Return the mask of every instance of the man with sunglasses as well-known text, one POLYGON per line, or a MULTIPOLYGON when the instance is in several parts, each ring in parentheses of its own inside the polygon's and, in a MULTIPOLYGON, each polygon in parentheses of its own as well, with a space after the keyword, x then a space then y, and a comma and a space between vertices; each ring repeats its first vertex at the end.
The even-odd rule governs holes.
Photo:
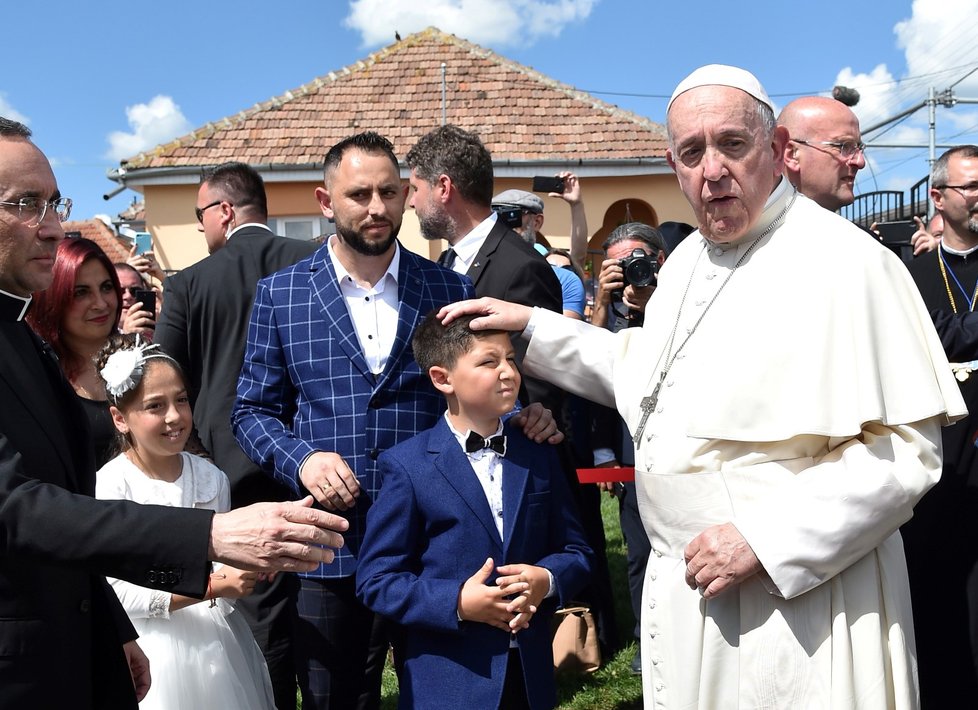
POLYGON ((143 279, 139 271, 131 265, 125 262, 118 262, 113 264, 120 284, 122 295, 122 307, 118 324, 120 332, 135 332, 152 341, 155 329, 157 313, 146 310, 141 302, 139 308, 131 309, 136 302, 140 291, 149 290, 150 286, 143 279))
MULTIPOLYGON (((247 313, 251 312, 258 280, 313 254, 318 244, 276 236, 267 226, 267 199, 263 181, 259 173, 245 163, 231 162, 204 171, 194 210, 211 255, 165 280, 165 298, 154 341, 179 362, 190 383, 195 429, 202 445, 210 452, 216 465, 230 477, 232 508, 262 501, 282 501, 290 499, 290 491, 260 470, 241 450, 230 431, 230 418, 247 336, 247 313)), ((296 678, 292 647, 291 607, 297 584, 292 576, 281 575, 272 581, 258 583, 255 593, 237 602, 235 607, 244 614, 266 658, 278 708, 295 706, 296 678)))
POLYGON ((828 210, 835 211, 854 202, 854 183, 857 172, 867 165, 857 117, 848 107, 833 98, 809 96, 793 100, 782 111, 776 122, 788 130, 789 138, 784 154, 784 171, 789 181, 801 193, 828 210))

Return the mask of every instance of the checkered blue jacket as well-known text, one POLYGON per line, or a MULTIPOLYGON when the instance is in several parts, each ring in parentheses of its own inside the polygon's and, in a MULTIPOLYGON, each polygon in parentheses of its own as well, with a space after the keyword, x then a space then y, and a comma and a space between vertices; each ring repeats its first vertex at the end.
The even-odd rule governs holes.
POLYGON ((308 455, 316 451, 336 452, 343 457, 359 479, 361 493, 356 506, 343 514, 350 522, 343 547, 332 562, 304 576, 319 578, 347 577, 354 574, 368 510, 381 485, 376 461, 381 452, 432 426, 445 408, 445 402, 416 364, 409 343, 415 328, 430 310, 475 295, 470 279, 401 248, 397 281, 399 302, 397 335, 383 374, 375 376, 369 371, 325 245, 312 256, 258 282, 232 420, 235 437, 247 455, 264 470, 293 489, 298 497, 308 494, 299 480, 299 467, 308 455))

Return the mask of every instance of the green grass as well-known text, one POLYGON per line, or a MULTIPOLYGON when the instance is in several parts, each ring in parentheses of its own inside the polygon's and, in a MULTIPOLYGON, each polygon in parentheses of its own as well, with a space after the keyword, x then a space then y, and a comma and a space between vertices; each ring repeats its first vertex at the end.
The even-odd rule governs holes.
MULTIPOLYGON (((642 706, 641 678, 630 673, 630 664, 636 649, 634 643, 629 643, 612 658, 606 660, 596 673, 588 675, 564 675, 557 678, 558 706, 559 710, 639 710, 642 706)), ((620 637, 624 640, 633 638, 633 621, 627 586, 625 548, 619 525, 617 500, 602 495, 602 513, 607 541, 607 553, 615 596, 615 608, 620 637)), ((385 669, 382 684, 382 710, 393 710, 397 707, 398 693, 397 679, 389 663, 385 669)))

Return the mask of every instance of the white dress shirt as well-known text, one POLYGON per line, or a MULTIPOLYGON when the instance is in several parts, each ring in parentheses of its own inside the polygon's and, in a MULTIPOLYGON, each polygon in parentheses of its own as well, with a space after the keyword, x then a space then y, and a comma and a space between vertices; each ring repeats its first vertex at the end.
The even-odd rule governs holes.
MULTIPOLYGON (((475 452, 465 453, 485 493, 500 539, 503 540, 504 517, 502 483, 502 466, 501 457, 491 449, 482 449, 475 452)), ((452 424, 447 412, 444 416, 447 424, 464 452, 466 447, 466 441, 471 430, 460 433, 452 424)), ((548 573, 549 585, 545 598, 549 598, 556 593, 553 574, 549 569, 543 568, 548 573)), ((501 435, 503 428, 501 419, 493 436, 501 435)))
MULTIPOLYGON (((502 485, 502 468, 499 454, 489 449, 483 449, 472 453, 466 452, 467 457, 474 470, 486 496, 500 539, 503 539, 504 521, 502 485)), ((454 428, 446 411, 445 418, 451 431, 464 452, 470 429, 462 434, 454 428)), ((502 422, 500 421, 493 436, 502 434, 502 422)))
POLYGON ((458 273, 463 274, 467 273, 483 244, 496 222, 498 216, 494 211, 480 223, 451 248, 455 253, 455 260, 448 266, 458 273))
POLYGON ((335 270, 340 290, 343 296, 365 359, 372 373, 377 375, 383 372, 394 343, 398 324, 398 290, 397 275, 399 267, 400 245, 395 245, 394 255, 384 276, 373 287, 363 286, 356 282, 337 257, 333 248, 334 234, 327 242, 327 250, 335 270))

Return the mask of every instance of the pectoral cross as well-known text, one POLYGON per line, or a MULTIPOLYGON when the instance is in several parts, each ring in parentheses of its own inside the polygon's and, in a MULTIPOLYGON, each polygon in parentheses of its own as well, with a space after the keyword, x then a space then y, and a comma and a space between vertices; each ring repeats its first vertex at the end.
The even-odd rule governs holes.
POLYGON ((647 423, 649 417, 656 407, 660 390, 667 374, 668 369, 663 369, 659 379, 650 395, 646 396, 641 400, 640 407, 643 413, 637 429, 633 438, 633 443, 636 449, 640 448, 641 438, 647 423))

